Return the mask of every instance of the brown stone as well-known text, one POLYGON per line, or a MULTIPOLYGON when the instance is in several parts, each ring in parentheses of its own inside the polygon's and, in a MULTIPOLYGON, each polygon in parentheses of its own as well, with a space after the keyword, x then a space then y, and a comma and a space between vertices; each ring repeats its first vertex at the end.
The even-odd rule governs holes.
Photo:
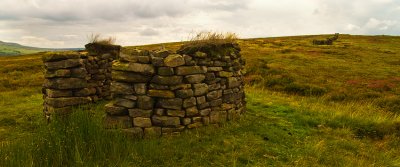
POLYGON ((146 84, 134 84, 134 89, 136 94, 141 95, 145 95, 147 92, 146 84))
POLYGON ((170 90, 174 90, 185 89, 190 89, 191 88, 191 84, 180 84, 178 85, 172 85, 170 86, 170 90))
POLYGON ((127 109, 123 107, 116 106, 112 103, 109 103, 105 105, 105 109, 106 113, 108 113, 110 115, 126 115, 127 113, 127 109))
POLYGON ((130 84, 118 82, 112 82, 111 85, 111 90, 114 94, 119 95, 127 95, 132 94, 134 93, 133 86, 130 85, 130 84))
POLYGON ((46 70, 45 77, 45 78, 49 78, 64 77, 70 77, 71 75, 71 71, 68 69, 60 69, 56 70, 46 70))
POLYGON ((158 70, 157 74, 163 76, 169 76, 174 75, 174 71, 173 68, 169 67, 159 67, 158 70))
POLYGON ((176 96, 180 98, 186 98, 194 96, 194 93, 192 89, 183 89, 181 90, 177 90, 176 92, 176 96))
POLYGON ((209 125, 210 123, 210 118, 208 117, 202 117, 202 121, 204 125, 209 125))
POLYGON ((114 104, 117 106, 128 108, 134 108, 135 106, 135 102, 131 100, 120 98, 119 98, 115 100, 114 104))
POLYGON ((223 103, 222 99, 215 99, 217 100, 210 101, 210 106, 214 107, 215 106, 219 106, 223 103))
POLYGON ((203 116, 208 116, 211 111, 211 109, 209 108, 205 109, 203 109, 199 111, 200 115, 203 116))
POLYGON ((43 62, 47 62, 63 60, 70 59, 80 59, 82 55, 77 52, 70 51, 68 52, 52 52, 44 54, 42 57, 43 62))
POLYGON ((118 71, 112 71, 112 78, 116 81, 128 82, 133 83, 146 83, 151 80, 151 76, 143 75, 135 73, 130 72, 118 71))
POLYGON ((143 128, 151 127, 152 125, 152 123, 150 118, 136 117, 137 118, 133 118, 133 126, 136 127, 145 127, 143 128))
POLYGON ((188 108, 186 110, 186 116, 190 117, 195 116, 197 116, 199 114, 198 110, 196 106, 188 108))
POLYGON ((56 78, 52 79, 46 79, 44 83, 44 87, 48 88, 57 89, 76 89, 83 88, 87 87, 87 81, 83 79, 77 78, 56 78))
POLYGON ((201 122, 197 122, 195 123, 194 123, 187 125, 187 128, 190 129, 197 128, 203 126, 203 123, 201 122))
POLYGON ((199 66, 183 66, 181 67, 177 67, 176 70, 176 74, 179 75, 186 75, 199 74, 203 74, 207 72, 207 69, 199 66))
POLYGON ((112 68, 114 70, 123 71, 127 71, 140 73, 146 75, 151 75, 155 73, 155 71, 154 66, 150 65, 150 64, 132 63, 124 63, 116 61, 116 62, 113 63, 112 68))
POLYGON ((89 97, 64 97, 60 98, 47 98, 45 99, 45 103, 53 107, 58 108, 69 106, 84 104, 87 104, 91 102, 91 98, 89 97))
POLYGON ((166 113, 167 113, 168 116, 179 117, 184 117, 185 115, 185 111, 179 110, 172 110, 168 109, 166 113))
POLYGON ((210 114, 210 123, 222 123, 226 121, 227 117, 226 111, 212 111, 210 114))
POLYGON ((162 127, 162 133, 170 134, 176 132, 180 132, 184 131, 185 127, 184 126, 180 126, 176 128, 162 127))
POLYGON ((181 121, 182 126, 183 125, 187 125, 191 123, 191 118, 182 118, 181 121))
POLYGON ((180 124, 180 118, 178 117, 161 116, 158 116, 154 115, 153 117, 152 115, 152 120, 154 124, 155 125, 165 127, 178 127, 180 124))
POLYGON ((204 83, 198 83, 200 84, 196 84, 192 85, 194 86, 194 95, 196 96, 200 96, 206 94, 208 91, 208 85, 204 83))
POLYGON ((165 114, 165 109, 161 108, 157 108, 154 110, 154 114, 160 116, 166 115, 165 114))
POLYGON ((175 96, 174 92, 173 92, 169 90, 162 90, 152 89, 148 91, 148 95, 152 97, 170 98, 174 98, 175 96))
POLYGON ((45 92, 47 96, 51 98, 62 97, 71 97, 73 93, 71 92, 73 91, 67 90, 60 90, 50 89, 46 89, 45 92))
POLYGON ((204 96, 200 96, 196 98, 197 104, 202 104, 206 102, 206 97, 204 96))
POLYGON ((175 98, 171 99, 159 99, 157 103, 157 106, 168 109, 171 109, 180 110, 182 106, 182 99, 180 98, 175 98))
POLYGON ((221 71, 224 69, 221 67, 208 67, 207 70, 209 72, 216 72, 221 71))
POLYGON ((154 76, 151 81, 153 83, 165 85, 177 85, 182 83, 183 78, 180 76, 162 76, 156 75, 158 76, 154 76))
POLYGON ((218 71, 218 76, 221 77, 226 77, 224 78, 231 77, 233 76, 233 73, 231 72, 224 71, 220 71, 219 73, 218 71))
POLYGON ((86 69, 82 67, 80 68, 74 68, 70 70, 71 72, 71 77, 76 78, 86 78, 88 75, 88 73, 86 69))
POLYGON ((232 78, 228 78, 228 88, 233 88, 237 87, 241 85, 241 83, 237 78, 231 77, 232 78))
POLYGON ((196 105, 196 98, 194 97, 189 97, 191 98, 184 99, 183 102, 183 107, 186 108, 191 107, 196 105))
POLYGON ((54 62, 45 62, 44 64, 46 68, 46 69, 50 70, 61 69, 70 68, 74 67, 81 66, 83 62, 82 61, 81 59, 68 59, 66 60, 62 60, 54 62))
POLYGON ((175 67, 184 65, 185 64, 185 60, 184 60, 183 56, 182 56, 178 54, 172 54, 168 56, 164 59, 164 62, 165 66, 171 67, 175 67))
POLYGON ((156 67, 165 66, 164 62, 164 58, 160 57, 151 57, 151 59, 152 65, 156 67))
POLYGON ((79 96, 77 97, 81 96, 80 97, 88 96, 96 94, 96 89, 94 88, 85 88, 78 90, 74 92, 74 96, 79 96))
POLYGON ((206 58, 207 56, 207 54, 203 52, 197 51, 196 53, 195 51, 194 57, 199 58, 206 58))
POLYGON ((215 90, 217 91, 212 91, 207 94, 207 101, 210 101, 215 100, 222 97, 222 90, 215 90))
POLYGON ((135 109, 131 109, 127 110, 129 111, 129 116, 134 117, 132 118, 139 117, 145 117, 150 118, 152 114, 152 110, 146 110, 134 108, 135 109))
POLYGON ((153 109, 153 106, 154 102, 153 98, 152 98, 148 96, 138 96, 137 105, 137 106, 139 109, 143 109, 148 110, 153 109))
POLYGON ((185 76, 185 81, 188 83, 194 84, 195 83, 200 83, 205 79, 205 75, 203 74, 196 74, 194 75, 189 75, 185 76))

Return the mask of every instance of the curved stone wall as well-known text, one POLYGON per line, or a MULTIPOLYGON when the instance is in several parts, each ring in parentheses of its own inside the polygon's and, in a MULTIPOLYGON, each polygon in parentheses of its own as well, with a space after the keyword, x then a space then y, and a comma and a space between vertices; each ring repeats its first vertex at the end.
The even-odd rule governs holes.
POLYGON ((111 92, 114 100, 105 106, 107 114, 105 121, 108 128, 119 127, 135 136, 158 136, 168 133, 178 133, 186 129, 196 128, 205 125, 219 123, 234 119, 245 111, 245 103, 244 86, 242 72, 245 63, 240 54, 240 49, 237 44, 225 43, 223 44, 208 44, 197 46, 184 46, 175 53, 164 50, 154 51, 136 50, 120 54, 118 60, 113 62, 112 69, 112 75, 111 92))

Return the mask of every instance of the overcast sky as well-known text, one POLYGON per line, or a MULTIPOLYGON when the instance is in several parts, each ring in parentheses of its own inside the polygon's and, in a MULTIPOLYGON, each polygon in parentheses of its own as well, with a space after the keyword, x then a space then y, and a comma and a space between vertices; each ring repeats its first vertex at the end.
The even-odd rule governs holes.
POLYGON ((99 33, 103 35, 116 37, 117 43, 125 46, 187 40, 194 33, 202 31, 235 32, 242 38, 282 36, 313 34, 331 34, 336 32, 350 34, 383 35, 400 35, 400 0, 266 0, 0 0, 0 41, 16 42, 25 45, 40 47, 62 48, 67 47, 81 47, 88 42, 87 36, 93 33, 99 33))

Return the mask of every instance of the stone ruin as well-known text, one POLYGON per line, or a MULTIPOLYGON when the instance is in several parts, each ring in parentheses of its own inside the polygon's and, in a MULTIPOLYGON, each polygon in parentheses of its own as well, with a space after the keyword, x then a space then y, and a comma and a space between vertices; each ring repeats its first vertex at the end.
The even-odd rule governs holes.
POLYGON ((339 33, 335 33, 333 37, 330 37, 325 40, 314 40, 312 41, 313 45, 332 45, 334 41, 336 41, 338 39, 339 35, 339 33))
POLYGON ((243 76, 242 72, 245 62, 241 57, 239 47, 235 42, 218 44, 184 45, 175 53, 165 50, 150 51, 137 49, 128 51, 120 51, 120 46, 91 44, 86 45, 87 53, 70 52, 60 53, 53 53, 43 56, 46 72, 45 76, 46 80, 43 88, 44 98, 44 109, 46 116, 55 113, 68 113, 73 106, 94 102, 100 99, 113 99, 105 106, 106 116, 104 121, 106 128, 121 128, 124 132, 137 137, 160 136, 164 134, 170 134, 179 133, 186 129, 191 129, 206 125, 220 123, 238 118, 246 109, 243 76))

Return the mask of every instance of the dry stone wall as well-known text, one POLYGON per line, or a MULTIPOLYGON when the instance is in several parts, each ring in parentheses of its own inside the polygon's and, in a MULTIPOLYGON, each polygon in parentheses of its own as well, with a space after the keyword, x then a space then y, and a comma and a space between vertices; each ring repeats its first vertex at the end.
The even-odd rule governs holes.
POLYGON ((71 112, 73 106, 94 102, 100 99, 110 99, 111 95, 110 90, 112 61, 117 57, 120 51, 120 46, 96 44, 91 43, 86 45, 87 52, 60 52, 48 53, 42 57, 45 68, 45 80, 43 86, 44 112, 48 119, 52 113, 64 114, 71 112))
POLYGON ((163 134, 178 133, 186 129, 196 128, 204 125, 220 123, 237 118, 241 113, 245 112, 245 96, 242 72, 245 63, 240 54, 240 49, 237 44, 226 43, 222 44, 213 44, 184 46, 175 53, 164 50, 157 51, 137 50, 120 54, 118 60, 113 62, 112 69, 112 75, 111 92, 114 100, 105 106, 107 114, 105 122, 109 128, 119 127, 124 129, 124 131, 138 137, 159 136, 163 134))

